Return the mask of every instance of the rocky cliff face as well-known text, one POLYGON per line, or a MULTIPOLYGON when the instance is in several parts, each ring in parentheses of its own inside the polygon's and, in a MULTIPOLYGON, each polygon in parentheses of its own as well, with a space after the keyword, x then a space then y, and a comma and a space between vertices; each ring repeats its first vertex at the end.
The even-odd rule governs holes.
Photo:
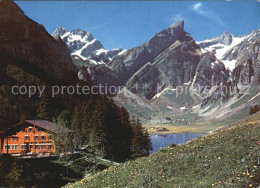
MULTIPOLYGON (((128 96, 120 91, 114 99, 128 110, 133 115, 137 116, 138 112, 142 109, 144 116, 155 113, 161 111, 165 111, 170 114, 182 113, 183 109, 187 110, 191 109, 195 106, 199 107, 201 103, 205 101, 222 85, 226 83, 229 78, 229 73, 222 61, 218 60, 214 52, 206 52, 203 54, 200 48, 193 39, 184 29, 184 21, 179 21, 172 26, 154 35, 152 39, 145 43, 135 48, 129 50, 119 55, 106 65, 89 66, 88 70, 95 85, 101 84, 105 85, 124 86, 124 91, 129 91, 126 93, 131 93, 131 101, 128 96), (177 91, 180 86, 185 90, 181 95, 177 96, 177 91), (153 107, 146 111, 148 103, 153 107), (140 99, 147 102, 140 104, 140 99)), ((230 34, 227 33, 221 37, 222 45, 227 45, 231 43, 230 34)))
POLYGON ((250 86, 251 84, 256 85, 260 83, 259 81, 260 61, 260 31, 258 34, 258 38, 254 38, 254 41, 245 41, 239 45, 237 47, 237 51, 240 51, 234 53, 238 54, 236 58, 237 59, 236 63, 236 67, 233 72, 232 75, 232 84, 238 88, 239 89, 244 86, 250 86))
MULTIPOLYGON (((226 32, 220 37, 208 43, 200 44, 200 46, 205 46, 201 53, 200 49, 197 45, 193 43, 193 39, 184 31, 180 21, 175 26, 174 30, 179 38, 175 38, 169 46, 164 49, 160 48, 154 51, 154 56, 149 56, 148 44, 153 44, 149 41, 139 47, 129 50, 123 55, 116 58, 107 65, 111 67, 110 70, 115 72, 116 77, 121 81, 119 84, 126 85, 126 88, 135 94, 149 100, 156 109, 170 108, 172 112, 184 108, 188 109, 196 105, 201 103, 202 116, 206 116, 214 114, 218 117, 226 117, 227 114, 236 114, 240 111, 246 110, 258 100, 260 95, 259 90, 260 80, 259 29, 243 37, 235 37, 231 34, 226 32), (186 96, 175 98, 163 91, 168 90, 176 92, 175 87, 187 85, 188 93, 186 96), (230 63, 234 64, 233 71, 228 70, 230 63), (230 110, 233 108, 238 108, 241 110, 235 111, 230 110)), ((155 38, 162 35, 174 28, 170 28, 155 35, 155 38)), ((157 38, 156 40, 162 41, 157 38)))
POLYGON ((244 102, 239 102, 242 104, 250 104, 246 101, 250 101, 257 98, 254 98, 260 94, 257 93, 260 83, 260 39, 259 30, 257 30, 248 35, 242 42, 230 50, 226 55, 227 58, 232 58, 236 59, 236 66, 226 83, 223 84, 224 88, 218 88, 218 95, 211 95, 203 101, 202 107, 204 108, 208 106, 213 106, 216 104, 221 104, 219 108, 226 105, 224 104, 231 100, 230 104, 234 104, 243 98, 244 102), (223 90, 227 88, 227 90, 223 90))
MULTIPOLYGON (((137 115, 136 111, 142 110, 144 115, 146 111, 144 106, 151 105, 147 113, 148 114, 167 108, 171 113, 181 111, 180 109, 190 109, 201 104, 202 110, 207 109, 221 109, 226 103, 234 98, 243 96, 244 86, 258 86, 260 82, 259 57, 259 30, 243 37, 234 37, 230 32, 225 32, 219 37, 196 43, 190 35, 184 31, 184 22, 181 21, 168 28, 154 35, 152 39, 145 43, 135 48, 125 51, 107 51, 101 46, 95 44, 96 39, 90 34, 86 32, 77 30, 70 32, 63 28, 52 35, 61 37, 67 44, 74 59, 75 64, 89 67, 78 73, 82 80, 86 79, 86 75, 90 74, 94 84, 110 85, 117 86, 124 86, 126 91, 131 94, 131 100, 126 96, 119 92, 115 99, 118 103, 127 108, 131 113, 137 115), (188 92, 182 97, 171 96, 165 91, 168 90, 175 92, 178 86, 186 86, 188 92), (84 54, 84 46, 91 50, 84 54), (75 35, 80 35, 81 40, 77 41, 75 35), (148 104, 137 102, 144 99, 148 104), (88 42, 81 43, 83 39, 87 39, 88 42), (94 44, 90 49, 86 46, 94 44), (225 92, 222 88, 228 88, 225 92), (106 58, 109 57, 114 56, 113 58, 106 58)), ((225 109, 220 112, 223 113, 228 110, 225 109)))
POLYGON ((115 57, 121 52, 124 50, 122 49, 118 49, 108 50, 104 49, 104 48, 100 41, 94 38, 92 34, 81 29, 76 29, 72 31, 68 31, 65 27, 60 27, 56 29, 52 35, 55 39, 60 37, 68 47, 73 58, 80 58, 87 66, 92 65, 105 64, 112 60, 115 57))
POLYGON ((110 68, 109 72, 104 66, 99 68, 101 75, 97 73, 96 69, 90 69, 93 78, 94 84, 107 83, 107 80, 115 80, 114 85, 126 86, 127 89, 136 94, 138 94, 147 99, 151 99, 159 90, 169 86, 174 87, 189 82, 191 82, 195 74, 197 65, 200 60, 200 56, 201 52, 199 47, 188 33, 184 32, 184 21, 179 21, 172 26, 156 34, 152 39, 138 47, 129 50, 118 56, 106 65, 110 68), (102 78, 106 75, 104 79, 102 78))
POLYGON ((0 1, 0 45, 0 53, 24 60, 33 65, 44 70, 58 78, 63 79, 76 70, 75 66, 72 62, 69 51, 63 41, 59 39, 56 40, 51 36, 47 33, 43 26, 39 24, 28 18, 20 8, 12 1, 0 1))
POLYGON ((227 58, 226 55, 228 52, 234 48, 243 41, 245 37, 236 37, 232 34, 228 32, 224 32, 220 37, 218 37, 211 39, 199 42, 197 42, 198 44, 202 49, 203 53, 210 52, 215 54, 215 56, 225 64, 226 68, 230 69, 230 71, 234 69, 235 67, 236 59, 234 58, 227 58))
POLYGON ((255 56, 254 61, 255 62, 254 67, 255 67, 254 69, 254 73, 253 82, 251 82, 255 85, 260 85, 260 40, 258 40, 258 41, 254 43, 254 46, 253 51, 255 52, 255 56))
POLYGON ((195 43, 193 39, 187 33, 183 33, 182 37, 177 40, 151 62, 146 64, 137 72, 129 79, 126 85, 129 90, 135 93, 139 93, 147 99, 150 99, 161 90, 162 90, 166 87, 175 88, 184 84, 192 82, 196 72, 196 68, 200 59, 200 49, 195 43), (136 88, 136 84, 138 87, 140 84, 140 88, 136 88))
POLYGON ((185 22, 181 21, 171 27, 164 30, 159 33, 155 34, 155 35, 152 39, 140 46, 129 50, 120 56, 115 58, 115 59, 108 64, 119 76, 120 80, 120 84, 126 84, 126 83, 133 75, 135 73, 142 67, 146 64, 155 60, 155 58, 163 52, 175 42, 178 40, 183 40, 185 35, 184 28, 184 23, 185 22))
POLYGON ((229 77, 229 73, 226 69, 224 64, 219 60, 217 59, 213 53, 208 52, 203 55, 201 60, 198 65, 196 70, 196 74, 193 81, 192 86, 193 91, 194 91, 198 94, 204 98, 205 98, 211 95, 215 92, 217 87, 225 84, 227 81, 229 77))
POLYGON ((238 61, 239 56, 243 56, 241 55, 244 54, 247 49, 249 49, 252 44, 258 40, 259 40, 260 36, 260 30, 256 30, 247 35, 243 37, 241 37, 242 40, 236 45, 234 46, 226 52, 223 56, 223 60, 230 60, 228 61, 234 60, 238 61))

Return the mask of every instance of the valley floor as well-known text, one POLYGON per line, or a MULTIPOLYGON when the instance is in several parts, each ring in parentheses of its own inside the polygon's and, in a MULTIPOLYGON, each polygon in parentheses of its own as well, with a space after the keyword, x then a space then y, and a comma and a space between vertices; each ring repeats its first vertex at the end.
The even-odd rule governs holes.
POLYGON ((185 133, 206 133, 210 131, 213 131, 216 127, 204 125, 192 125, 194 126, 188 125, 176 125, 178 126, 167 124, 161 124, 157 125, 144 125, 144 126, 148 131, 149 134, 168 134, 185 133), (156 131, 158 130, 151 127, 158 127, 158 129, 162 129, 164 128, 169 129, 166 131, 161 131, 163 132, 156 131))
POLYGON ((227 126, 233 123, 233 121, 230 121, 212 120, 210 121, 199 121, 193 122, 190 124, 186 123, 170 124, 164 124, 149 125, 147 124, 143 126, 148 130, 149 135, 150 134, 166 134, 185 133, 210 133, 217 130, 227 126), (166 131, 157 131, 164 128, 168 130, 166 131), (156 126, 156 130, 155 128, 156 126))
POLYGON ((260 180, 260 112, 242 121, 236 123, 213 133, 203 137, 191 140, 187 144, 175 146, 174 145, 164 148, 148 157, 140 158, 136 160, 126 162, 122 164, 113 166, 103 171, 93 175, 73 184, 69 184, 65 187, 143 187, 230 187, 258 187, 260 180))

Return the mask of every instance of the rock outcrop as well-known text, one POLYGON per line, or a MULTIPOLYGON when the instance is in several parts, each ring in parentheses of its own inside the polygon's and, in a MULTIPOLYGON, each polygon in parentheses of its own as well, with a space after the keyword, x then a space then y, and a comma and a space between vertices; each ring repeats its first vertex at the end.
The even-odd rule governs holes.
POLYGON ((129 50, 123 54, 117 57, 108 64, 119 76, 120 80, 120 84, 126 84, 129 79, 142 67, 146 64, 154 61, 157 56, 158 56, 168 48, 175 42, 178 40, 182 41, 184 38, 186 33, 184 31, 184 21, 180 21, 175 24, 171 27, 164 30, 156 34, 152 39, 138 47, 129 50))
POLYGON ((241 43, 235 47, 230 51, 233 53, 228 53, 230 58, 236 58, 236 66, 226 83, 224 83, 222 88, 218 88, 218 95, 211 95, 204 100, 202 107, 204 108, 208 106, 213 106, 216 104, 224 104, 232 99, 235 99, 232 101, 236 101, 245 96, 249 99, 247 100, 254 99, 255 92, 251 92, 260 87, 260 39, 258 34, 259 30, 253 32, 241 43))
POLYGON ((0 53, 6 55, 24 60, 30 64, 45 71, 61 80, 69 76, 68 75, 76 72, 76 68, 71 59, 69 50, 62 40, 60 39, 55 40, 52 36, 47 33, 43 26, 35 22, 26 16, 22 10, 12 1, 0 1, 0 45, 0 53))
POLYGON ((202 58, 197 67, 196 74, 193 81, 192 85, 192 89, 198 93, 196 94, 198 94, 204 98, 205 98, 211 95, 215 92, 215 89, 219 86, 223 86, 227 81, 229 77, 229 73, 226 69, 224 64, 216 58, 214 54, 207 52, 208 53, 204 54, 202 58))
POLYGON ((136 94, 138 94, 146 99, 150 99, 162 89, 165 87, 175 87, 192 81, 195 75, 197 66, 200 60, 201 53, 200 48, 189 34, 184 31, 184 21, 179 21, 172 26, 154 35, 152 39, 138 47, 129 50, 118 56, 105 66, 99 66, 99 73, 103 73, 98 75, 96 69, 90 68, 90 72, 92 76, 94 84, 107 83, 109 78, 110 82, 115 79, 114 85, 126 86, 127 89, 136 94))

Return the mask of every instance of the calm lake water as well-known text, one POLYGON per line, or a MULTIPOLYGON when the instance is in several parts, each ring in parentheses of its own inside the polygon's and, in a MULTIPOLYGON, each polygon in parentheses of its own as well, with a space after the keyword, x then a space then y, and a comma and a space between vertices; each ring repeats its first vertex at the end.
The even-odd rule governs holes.
POLYGON ((182 134, 176 134, 158 135, 150 135, 152 145, 153 149, 151 152, 152 153, 157 151, 161 149, 160 148, 169 146, 170 145, 174 143, 175 144, 183 144, 194 138, 200 137, 206 134, 188 133, 184 133, 182 134))

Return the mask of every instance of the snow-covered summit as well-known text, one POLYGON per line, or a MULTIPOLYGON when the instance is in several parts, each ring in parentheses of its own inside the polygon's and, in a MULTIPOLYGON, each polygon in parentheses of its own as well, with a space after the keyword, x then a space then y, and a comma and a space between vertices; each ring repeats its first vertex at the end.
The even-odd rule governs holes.
POLYGON ((92 34, 81 29, 75 29, 69 32, 66 28, 62 27, 58 27, 53 33, 52 35, 55 39, 56 38, 60 37, 68 47, 70 51, 71 55, 77 59, 79 58, 84 61, 86 61, 92 64, 105 64, 112 60, 115 57, 121 52, 124 50, 120 49, 106 50, 103 46, 100 41, 94 38, 92 34))
POLYGON ((211 39, 199 42, 196 43, 202 48, 202 52, 204 53, 208 51, 213 52, 217 58, 218 59, 222 61, 228 69, 232 70, 236 67, 238 59, 241 53, 246 53, 246 52, 250 45, 254 43, 259 40, 260 40, 260 29, 258 29, 244 36, 238 37, 236 37, 232 34, 228 32, 223 33, 220 37, 216 37, 211 39))

